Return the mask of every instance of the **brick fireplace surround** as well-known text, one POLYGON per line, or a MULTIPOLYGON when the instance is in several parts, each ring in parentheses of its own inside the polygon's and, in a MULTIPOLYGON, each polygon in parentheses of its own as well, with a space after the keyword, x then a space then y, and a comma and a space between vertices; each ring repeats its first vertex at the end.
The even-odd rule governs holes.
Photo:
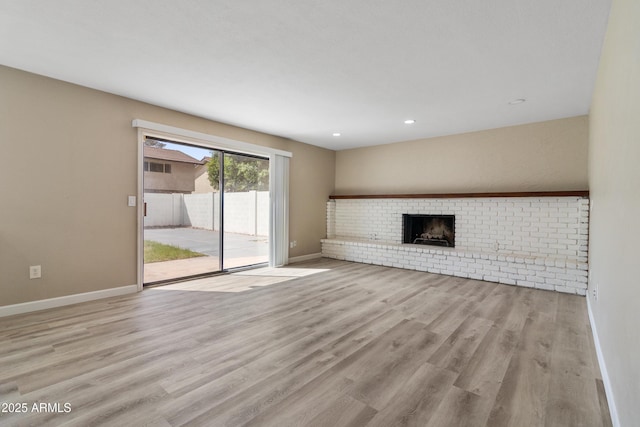
POLYGON ((330 258, 415 270, 582 295, 586 295, 588 271, 588 225, 589 205, 588 192, 555 192, 551 193, 503 193, 464 195, 333 196, 327 204, 327 238, 322 240, 322 256, 330 258), (455 248, 450 248, 403 243, 402 214, 455 215, 455 248))

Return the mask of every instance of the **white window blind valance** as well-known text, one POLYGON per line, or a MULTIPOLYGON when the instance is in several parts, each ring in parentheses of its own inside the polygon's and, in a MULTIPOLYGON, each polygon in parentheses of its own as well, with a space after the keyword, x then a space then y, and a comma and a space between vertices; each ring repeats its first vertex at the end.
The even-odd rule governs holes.
POLYGON ((193 142, 213 148, 230 150, 235 152, 267 156, 276 155, 286 157, 292 157, 292 153, 287 151, 231 139, 223 137, 180 128, 139 119, 132 120, 132 127, 145 130, 146 136, 173 137, 178 142, 193 142))

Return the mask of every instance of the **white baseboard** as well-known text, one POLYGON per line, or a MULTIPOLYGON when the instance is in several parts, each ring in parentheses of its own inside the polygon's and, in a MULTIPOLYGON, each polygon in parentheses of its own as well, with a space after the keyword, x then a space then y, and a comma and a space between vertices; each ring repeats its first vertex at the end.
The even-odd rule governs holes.
POLYGON ((593 335, 596 352, 604 386, 613 427, 620 427, 620 424, 615 403, 612 387, 606 366, 600 343, 596 326, 591 307, 590 296, 587 294, 587 305, 589 318, 593 335))
POLYGON ((43 310, 68 305, 126 294, 138 292, 138 285, 129 285, 120 287, 59 297, 48 299, 28 302, 5 306, 0 306, 0 317, 3 317, 43 310))
POLYGON ((288 263, 293 263, 311 260, 314 259, 320 258, 322 257, 322 253, 314 253, 316 254, 312 254, 289 258, 288 263))

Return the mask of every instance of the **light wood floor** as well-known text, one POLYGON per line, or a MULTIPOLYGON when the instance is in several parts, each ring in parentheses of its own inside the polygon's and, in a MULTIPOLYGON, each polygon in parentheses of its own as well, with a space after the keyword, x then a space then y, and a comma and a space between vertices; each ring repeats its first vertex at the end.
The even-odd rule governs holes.
POLYGON ((70 413, 0 414, 0 425, 7 425, 228 426, 610 426, 606 400, 588 324, 586 298, 419 272, 322 259, 278 269, 265 269, 148 289, 138 294, 0 319, 0 402, 27 403, 30 411, 34 402, 70 404, 70 413))

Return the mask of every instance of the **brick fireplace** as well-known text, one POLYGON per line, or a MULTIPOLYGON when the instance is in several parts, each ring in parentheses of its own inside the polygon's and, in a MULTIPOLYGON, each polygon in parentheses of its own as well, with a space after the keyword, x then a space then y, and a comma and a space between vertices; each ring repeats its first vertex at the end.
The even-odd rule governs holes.
POLYGON ((455 247, 455 215, 436 215, 414 214, 403 214, 403 243, 409 243, 436 246, 455 247))
POLYGON ((327 205, 327 238, 322 240, 322 254, 326 257, 430 272, 528 287, 585 295, 587 286, 588 216, 589 201, 585 194, 548 196, 536 194, 535 196, 507 197, 491 196, 438 198, 430 195, 425 197, 339 198, 330 200, 327 205), (434 226, 421 221, 407 231, 407 214, 417 218, 452 219, 451 231, 455 231, 455 239, 449 245, 441 221, 434 226), (440 242, 434 246, 424 241, 440 242))

